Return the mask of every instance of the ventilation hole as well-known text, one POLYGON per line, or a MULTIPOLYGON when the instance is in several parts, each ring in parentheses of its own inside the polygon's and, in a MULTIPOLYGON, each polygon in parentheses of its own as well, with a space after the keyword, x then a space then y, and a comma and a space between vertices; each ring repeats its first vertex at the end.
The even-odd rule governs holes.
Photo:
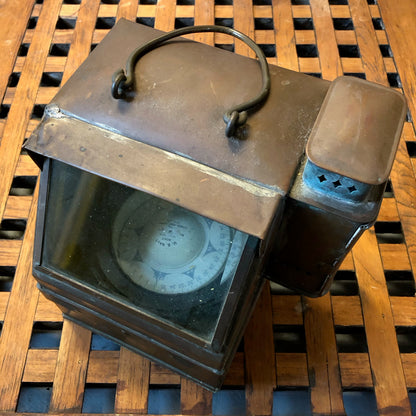
POLYGON ((64 18, 59 17, 56 24, 56 29, 62 29, 60 30, 70 29, 75 29, 76 19, 64 18))
POLYGON ((35 176, 16 176, 13 180, 9 194, 12 196, 31 196, 33 193, 36 185, 37 177, 35 176))
POLYGON ((0 239, 22 239, 26 228, 26 220, 3 220, 0 225, 0 239))
POLYGON ((318 57, 318 50, 316 45, 312 44, 307 44, 305 45, 296 45, 296 49, 298 57, 302 57, 306 58, 311 57, 318 57))
POLYGON ((362 79, 366 80, 364 79, 366 79, 366 75, 363 73, 351 73, 345 72, 344 75, 346 76, 350 76, 362 79))
MULTIPOLYGON (((136 19, 136 23, 139 23, 150 27, 154 27, 155 23, 155 18, 151 17, 137 17, 136 19)), ((150 3, 145 3, 148 4, 152 4, 150 3)), ((154 4, 156 4, 155 2, 154 4)))
POLYGON ((276 57, 276 49, 275 45, 269 44, 258 44, 258 45, 262 50, 265 56, 268 57, 276 57))
POLYGON ((303 326, 295 325, 275 325, 273 329, 274 334, 274 338, 275 352, 282 353, 306 353, 306 343, 304 330, 303 326))
POLYGON ((48 384, 38 383, 22 383, 18 400, 17 405, 17 412, 40 413, 47 413, 49 409, 49 405, 52 392, 52 383, 48 384))
POLYGON ((333 23, 335 31, 336 30, 354 30, 354 26, 351 18, 333 18, 333 23))
POLYGON ((91 346, 91 350, 108 351, 116 351, 120 350, 120 345, 110 340, 109 339, 98 334, 92 334, 91 346))
POLYGON ((2 104, 0 106, 0 119, 6 119, 9 112, 10 108, 10 105, 6 105, 2 104))
POLYGON ((404 354, 405 353, 416 353, 416 327, 396 327, 397 339, 400 353, 404 354))
POLYGON ((391 49, 389 45, 379 45, 380 50, 383 57, 392 57, 392 53, 391 49))
POLYGON ((36 17, 32 17, 28 20, 27 29, 35 29, 37 22, 38 18, 36 17))
POLYGON ((84 391, 84 395, 82 409, 82 413, 93 413, 97 414, 102 413, 113 413, 114 409, 114 405, 116 392, 116 386, 105 384, 101 385, 97 384, 86 384, 84 391))
POLYGON ((69 52, 70 44, 52 44, 50 50, 49 54, 52 56, 67 56, 69 52))
POLYGON ((377 4, 377 0, 367 0, 367 3, 370 5, 376 5, 377 4))
POLYGON ((311 18, 294 18, 293 21, 295 30, 314 30, 313 21, 311 18))
POLYGON ((291 4, 294 5, 308 5, 310 4, 310 0, 291 0, 291 4))
POLYGON ((412 141, 410 142, 406 142, 407 152, 408 150, 409 157, 414 158, 416 157, 416 142, 412 141))
POLYGON ((321 183, 327 181, 326 177, 324 175, 320 175, 318 178, 321 183))
POLYGON ((177 29, 185 27, 193 26, 194 22, 194 19, 192 18, 175 18, 175 29, 177 29))
POLYGON ((233 19, 221 18, 215 18, 215 25, 225 26, 228 27, 233 28, 233 19))
POLYGON ((339 353, 367 353, 368 351, 365 330, 363 327, 335 327, 337 345, 339 353))
POLYGON ((193 0, 177 0, 177 5, 193 6, 195 3, 195 1, 193 0))
POLYGON ((96 43, 94 43, 90 45, 90 52, 91 52, 96 48, 98 44, 96 43))
POLYGON ((375 30, 384 30, 384 26, 383 22, 381 18, 373 18, 372 20, 373 26, 375 30))
POLYGON ((329 0, 329 4, 332 5, 348 5, 348 0, 329 0))
POLYGON ((83 0, 64 0, 63 3, 66 4, 81 4, 81 1, 83 0))
POLYGON ((402 229, 401 222, 376 222, 374 226, 377 239, 379 244, 404 244, 405 242, 404 235, 402 229))
POLYGON ((151 386, 148 393, 148 414, 177 414, 181 413, 181 390, 176 386, 151 386))
POLYGON ((255 30, 273 30, 274 28, 273 19, 269 18, 255 18, 254 20, 255 30))
POLYGON ((253 0, 253 5, 258 6, 272 6, 272 0, 253 0))
POLYGON ((415 294, 415 282, 411 271, 385 271, 385 275, 387 286, 388 292, 390 296, 402 296, 413 297, 415 294))
POLYGON ((104 17, 102 18, 97 18, 95 28, 98 29, 110 29, 115 25, 115 21, 116 21, 115 17, 104 17))
POLYGON ((347 188, 350 193, 353 193, 357 191, 357 188, 355 186, 351 186, 347 188))
POLYGON ((415 284, 414 280, 410 281, 388 281, 386 282, 389 295, 389 296, 406 297, 414 297, 415 293, 415 284))
POLYGON ((334 280, 330 288, 330 292, 332 296, 355 296, 359 294, 359 289, 358 284, 356 278, 355 272, 351 271, 338 271, 335 275, 334 280))
POLYGON ((400 78, 398 74, 396 73, 389 73, 387 74, 389 85, 393 88, 402 88, 402 86, 400 78))
POLYGON ((37 119, 41 119, 44 113, 44 110, 46 105, 44 104, 35 104, 33 108, 32 115, 31 117, 37 119))
POLYGON ((233 4, 233 0, 215 0, 215 5, 228 5, 232 6, 233 4))
POLYGON ((360 54, 359 49, 357 45, 338 45, 338 48, 340 57, 353 58, 360 58, 360 54))
POLYGON ((394 197, 394 193, 392 185, 390 178, 387 182, 385 190, 383 197, 386 198, 394 197))
POLYGON ((140 0, 140 4, 149 5, 155 5, 157 4, 157 0, 140 0))
POLYGON ((38 349, 45 349, 43 348, 54 349, 59 348, 62 330, 62 323, 50 323, 36 322, 33 326, 32 334, 29 348, 38 349))
POLYGON ((30 44, 21 44, 18 51, 18 56, 21 57, 27 56, 28 51, 30 44))
POLYGON ((354 271, 342 270, 338 270, 334 277, 334 281, 339 280, 357 281, 356 280, 356 275, 354 271))
POLYGON ((334 187, 337 188, 343 185, 342 184, 339 180, 335 180, 337 181, 332 182, 334 187))
POLYGON ((230 52, 234 52, 234 44, 216 44, 214 45, 220 49, 226 50, 230 52))
POLYGON ((322 79, 322 74, 320 73, 304 73, 307 75, 312 76, 316 78, 322 79))
POLYGON ((40 86, 43 87, 59 87, 61 83, 63 74, 62 72, 44 72, 41 79, 40 86))
POLYGON ((7 292, 11 291, 14 277, 16 269, 16 267, 10 266, 1 266, 0 269, 0 292, 7 292))
POLYGON ((119 4, 119 0, 101 0, 101 3, 106 4, 119 4))
POLYGON ((19 81, 21 73, 13 72, 9 77, 8 83, 8 87, 12 88, 16 87, 19 81))

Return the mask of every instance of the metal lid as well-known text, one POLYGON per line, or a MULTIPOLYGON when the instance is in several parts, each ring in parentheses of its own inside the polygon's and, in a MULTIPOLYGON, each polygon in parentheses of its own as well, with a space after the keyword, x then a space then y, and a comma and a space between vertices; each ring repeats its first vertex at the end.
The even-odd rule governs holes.
POLYGON ((400 138, 401 130, 406 113, 406 106, 403 96, 392 89, 356 78, 348 77, 340 77, 335 80, 329 89, 317 119, 306 148, 308 158, 313 164, 329 172, 335 173, 369 185, 380 185, 388 179, 400 138))
POLYGON ((257 94, 261 85, 261 74, 257 61, 216 48, 183 39, 172 41, 144 56, 135 67, 136 85, 133 95, 127 100, 115 100, 111 94, 112 75, 118 68, 123 67, 129 54, 138 46, 160 35, 159 31, 121 19, 58 93, 49 107, 48 114, 25 147, 33 152, 56 159, 158 196, 213 219, 260 238, 265 238, 282 198, 289 190, 311 130, 329 86, 329 82, 270 65, 271 91, 266 103, 257 111, 250 114, 240 139, 225 137, 224 111, 257 94))

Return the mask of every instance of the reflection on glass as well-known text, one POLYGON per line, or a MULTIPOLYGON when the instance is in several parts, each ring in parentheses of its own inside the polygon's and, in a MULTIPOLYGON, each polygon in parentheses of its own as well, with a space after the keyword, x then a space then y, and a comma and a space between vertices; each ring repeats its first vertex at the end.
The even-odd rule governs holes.
POLYGON ((49 194, 46 217, 43 261, 44 265, 134 305, 141 310, 206 340, 211 340, 248 236, 227 226, 150 195, 81 171, 59 162, 52 161, 49 194))

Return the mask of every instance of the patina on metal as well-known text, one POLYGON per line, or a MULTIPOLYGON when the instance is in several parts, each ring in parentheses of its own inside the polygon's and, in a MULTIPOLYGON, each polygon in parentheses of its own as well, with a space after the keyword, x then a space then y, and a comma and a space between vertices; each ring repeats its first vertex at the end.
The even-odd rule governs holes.
MULTIPOLYGON (((33 271, 43 292, 60 306, 66 316, 214 390, 221 385, 266 277, 310 296, 320 296, 327 291, 340 264, 362 232, 373 224, 377 216, 407 110, 402 96, 393 90, 351 77, 341 77, 331 82, 269 65, 270 87, 259 69, 259 61, 184 39, 173 39, 179 32, 167 34, 121 19, 62 88, 46 109, 44 118, 25 146, 42 168, 33 271), (135 199, 169 207, 199 220, 200 228, 211 230, 212 224, 224 231, 228 262, 234 249, 233 268, 226 273, 226 265, 204 285, 188 293, 154 293, 133 280, 138 276, 126 270, 126 266, 144 261, 135 248, 142 243, 143 230, 132 227, 144 215, 148 221, 152 216, 145 209, 120 221, 120 216, 135 199), (241 112, 240 104, 261 96, 261 101, 230 137, 222 116, 231 110, 241 112), (127 61, 129 77, 138 88, 123 89, 124 76, 119 71, 127 61), (122 238, 114 237, 116 224, 127 227, 122 238), (111 89, 111 77, 116 71, 115 83, 111 89)), ((210 240, 204 247, 205 253, 220 252, 210 240)), ((156 268, 149 277, 156 280, 168 274, 156 268)), ((196 29, 183 29, 182 34, 196 29)))
MULTIPOLYGON (((205 32, 211 32, 224 33, 235 37, 251 47, 256 54, 261 68, 262 80, 262 87, 260 92, 256 97, 225 112, 223 118, 226 125, 225 133, 227 137, 231 137, 235 135, 237 128, 243 126, 246 122, 248 117, 247 112, 255 109, 267 99, 270 89, 270 78, 267 60, 261 48, 247 36, 240 32, 228 27, 213 25, 201 25, 181 28, 165 34, 137 48, 129 57, 126 64, 126 72, 122 69, 117 70, 113 75, 112 80, 111 93, 115 99, 125 98, 125 92, 133 87, 135 78, 134 68, 140 58, 147 53, 160 46, 169 40, 184 35, 205 32)), ((241 82, 246 81, 243 78, 241 82)))

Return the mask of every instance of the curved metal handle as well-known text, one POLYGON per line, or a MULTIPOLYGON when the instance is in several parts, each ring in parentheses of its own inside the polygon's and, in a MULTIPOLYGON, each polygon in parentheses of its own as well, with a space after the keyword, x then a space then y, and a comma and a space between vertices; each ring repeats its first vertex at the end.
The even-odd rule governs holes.
POLYGON ((134 50, 129 57, 126 64, 126 71, 120 69, 113 74, 111 92, 113 97, 116 99, 124 98, 125 92, 133 87, 134 81, 134 68, 139 59, 147 53, 173 38, 188 34, 204 32, 217 32, 227 34, 235 37, 247 44, 256 54, 261 68, 262 78, 262 88, 260 93, 253 99, 242 104, 236 106, 225 112, 223 118, 226 125, 226 136, 230 137, 234 135, 237 128, 245 124, 247 117, 247 111, 252 110, 257 106, 265 101, 268 96, 270 89, 270 79, 269 70, 266 58, 263 52, 255 42, 242 33, 234 29, 223 26, 209 25, 193 26, 181 28, 167 33, 150 41, 134 50))

